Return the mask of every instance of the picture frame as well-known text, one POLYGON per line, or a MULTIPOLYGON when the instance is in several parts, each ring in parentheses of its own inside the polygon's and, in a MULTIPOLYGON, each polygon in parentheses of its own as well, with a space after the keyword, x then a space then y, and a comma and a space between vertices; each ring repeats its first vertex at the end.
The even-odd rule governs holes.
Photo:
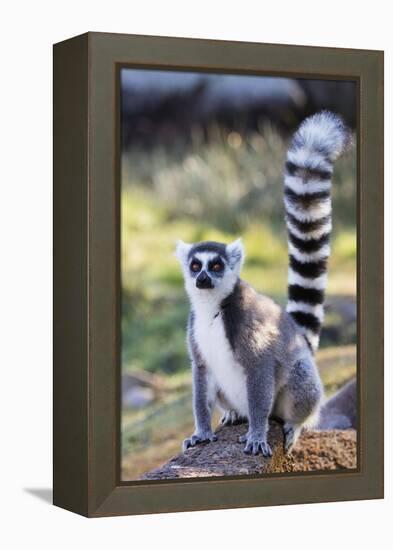
POLYGON ((375 51, 99 33, 90 32, 54 45, 54 246, 53 499, 55 505, 88 517, 154 513, 383 498, 383 110, 383 52, 375 51), (359 464, 356 470, 226 478, 124 482, 120 478, 120 260, 119 121, 119 68, 132 67, 264 75, 356 80, 358 93, 357 237, 358 337, 358 452, 359 464))

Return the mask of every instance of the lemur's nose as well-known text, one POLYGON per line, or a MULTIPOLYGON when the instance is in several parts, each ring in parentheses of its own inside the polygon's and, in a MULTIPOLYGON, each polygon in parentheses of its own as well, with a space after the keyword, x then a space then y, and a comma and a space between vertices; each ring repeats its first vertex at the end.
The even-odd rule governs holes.
POLYGON ((212 288, 212 284, 211 279, 204 269, 197 277, 196 280, 196 286, 199 288, 212 288))

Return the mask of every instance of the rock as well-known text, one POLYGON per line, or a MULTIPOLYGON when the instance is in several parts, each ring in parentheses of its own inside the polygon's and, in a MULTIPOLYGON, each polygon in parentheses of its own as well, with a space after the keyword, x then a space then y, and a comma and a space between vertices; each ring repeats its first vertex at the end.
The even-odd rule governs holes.
POLYGON ((154 401, 155 397, 155 391, 151 388, 139 386, 134 386, 122 392, 122 403, 123 407, 128 408, 140 408, 144 407, 154 401))
POLYGON ((323 430, 356 428, 357 424, 357 389, 356 378, 353 378, 348 382, 335 394, 325 403, 321 410, 318 428, 323 430))
POLYGON ((222 427, 217 430, 218 441, 207 444, 201 444, 177 455, 160 467, 146 473, 140 478, 146 480, 225 476, 248 475, 302 471, 330 470, 348 468, 356 468, 356 430, 336 431, 304 431, 290 457, 284 454, 282 428, 279 424, 272 422, 269 430, 268 439, 273 449, 273 457, 269 459, 258 456, 247 455, 243 453, 244 444, 238 444, 238 437, 247 431, 247 425, 222 427))
POLYGON ((307 471, 349 469, 353 469, 357 467, 357 453, 356 430, 352 429, 346 430, 304 431, 299 440, 292 454, 293 456, 292 471, 307 471))
POLYGON ((163 378, 157 375, 140 370, 135 370, 123 374, 121 387, 122 391, 122 406, 126 408, 140 408, 149 404, 155 400, 163 390, 164 386, 163 378))

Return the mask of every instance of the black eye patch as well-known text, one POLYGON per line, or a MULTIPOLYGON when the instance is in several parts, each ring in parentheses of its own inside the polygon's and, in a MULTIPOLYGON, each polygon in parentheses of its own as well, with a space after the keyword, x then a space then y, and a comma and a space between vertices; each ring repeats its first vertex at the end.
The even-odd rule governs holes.
POLYGON ((200 271, 202 267, 202 265, 200 261, 195 259, 193 259, 190 264, 190 270, 195 273, 200 271))
POLYGON ((211 271, 215 273, 219 273, 223 271, 224 267, 224 264, 220 258, 215 258, 209 262, 208 267, 209 271, 211 271))

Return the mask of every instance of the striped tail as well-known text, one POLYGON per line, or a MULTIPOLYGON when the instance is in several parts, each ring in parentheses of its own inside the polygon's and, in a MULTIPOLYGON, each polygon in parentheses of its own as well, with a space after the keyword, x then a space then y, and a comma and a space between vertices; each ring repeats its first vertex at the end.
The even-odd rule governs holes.
POLYGON ((287 155, 284 182, 284 201, 285 205, 289 252, 288 295, 287 310, 293 318, 314 353, 318 349, 319 336, 324 316, 324 300, 327 281, 327 265, 330 252, 329 240, 332 227, 331 214, 331 181, 334 162, 350 143, 350 134, 339 117, 327 111, 323 111, 306 119, 300 126, 294 136, 287 155))

